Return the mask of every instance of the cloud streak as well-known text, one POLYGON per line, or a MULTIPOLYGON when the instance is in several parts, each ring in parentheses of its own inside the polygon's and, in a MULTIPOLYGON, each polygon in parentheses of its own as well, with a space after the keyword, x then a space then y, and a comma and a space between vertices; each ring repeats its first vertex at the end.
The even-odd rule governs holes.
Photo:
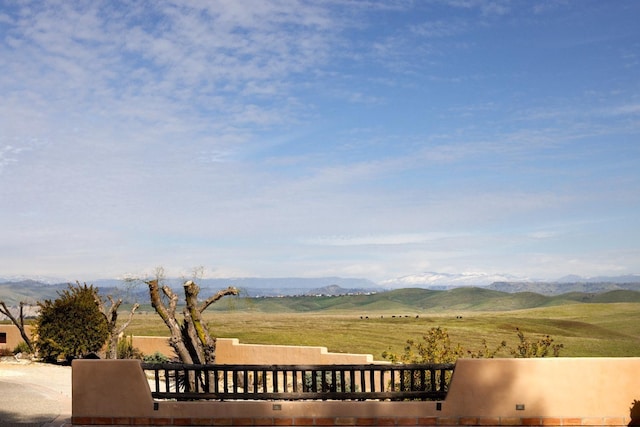
POLYGON ((640 41, 629 11, 638 7, 630 1, 604 10, 594 1, 579 8, 565 3, 543 8, 524 3, 460 1, 406 2, 215 1, 24 2, 0 6, 0 199, 1 275, 30 273, 64 276, 71 280, 136 272, 160 265, 182 271, 196 265, 240 275, 363 275, 377 281, 428 270, 491 271, 533 276, 638 271, 639 248, 622 237, 637 235, 639 173, 637 65, 629 54, 640 41), (614 51, 606 40, 621 43, 614 51))

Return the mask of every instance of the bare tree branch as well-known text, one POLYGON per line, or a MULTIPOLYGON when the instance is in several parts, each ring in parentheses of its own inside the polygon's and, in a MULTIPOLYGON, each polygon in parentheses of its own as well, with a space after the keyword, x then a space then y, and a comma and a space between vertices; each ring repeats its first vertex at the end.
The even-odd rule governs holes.
POLYGON ((239 291, 232 287, 219 291, 200 304, 198 302, 198 296, 200 289, 195 282, 191 280, 184 282, 185 304, 182 322, 176 320, 176 310, 178 299, 177 295, 166 285, 161 288, 168 300, 168 304, 161 298, 159 290, 159 279, 148 281, 152 305, 168 327, 171 333, 170 343, 183 363, 215 363, 216 338, 212 337, 205 322, 201 319, 203 311, 215 302, 228 295, 238 295, 239 291))
POLYGON ((109 331, 108 345, 106 357, 110 359, 118 359, 117 348, 118 342, 120 335, 128 326, 132 320, 135 312, 138 308, 139 304, 135 304, 129 314, 128 320, 123 324, 118 327, 117 325, 118 315, 118 310, 123 301, 120 297, 117 301, 110 295, 106 296, 110 303, 109 309, 106 308, 101 298, 96 293, 95 298, 99 306, 100 310, 107 320, 109 331))
POLYGON ((12 323, 18 328, 22 338, 29 348, 33 354, 35 350, 30 338, 26 332, 24 321, 24 302, 21 301, 19 304, 19 315, 18 320, 14 317, 6 305, 4 301, 0 301, 0 313, 4 315, 9 318, 12 323))
POLYGON ((178 300, 178 295, 174 293, 170 287, 166 285, 165 284, 162 288, 163 293, 166 295, 169 300, 169 305, 168 309, 170 314, 175 317, 176 308, 178 300))
POLYGON ((194 363, 190 353, 185 344, 182 335, 182 330, 178 322, 175 317, 175 311, 178 297, 166 286, 163 287, 163 292, 169 299, 170 308, 163 303, 159 290, 159 282, 157 278, 146 282, 149 287, 151 301, 152 305, 169 329, 171 334, 170 344, 180 359, 185 363, 194 363))
POLYGON ((233 295, 235 296, 239 295, 239 290, 234 287, 228 287, 227 289, 218 291, 216 294, 210 297, 206 300, 202 302, 198 308, 199 312, 201 313, 209 307, 213 303, 219 300, 225 296, 233 295))

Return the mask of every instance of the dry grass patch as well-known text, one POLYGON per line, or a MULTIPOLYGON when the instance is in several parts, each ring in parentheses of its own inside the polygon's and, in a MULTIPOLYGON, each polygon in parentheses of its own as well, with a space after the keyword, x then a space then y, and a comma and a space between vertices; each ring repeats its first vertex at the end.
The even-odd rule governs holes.
MULTIPOLYGON (((536 337, 548 334, 558 343, 565 344, 560 356, 584 356, 603 357, 640 356, 640 303, 621 303, 617 304, 580 304, 501 312, 477 312, 409 313, 395 316, 385 312, 363 314, 358 310, 328 313, 264 313, 247 311, 207 312, 205 318, 213 334, 219 337, 238 338, 244 343, 290 345, 323 346, 334 352, 371 354, 379 361, 384 350, 401 353, 407 339, 421 337, 428 329, 439 326, 448 330, 453 343, 461 343, 464 348, 478 349, 485 338, 490 347, 496 346, 503 340, 514 346, 518 340, 514 328, 519 327, 527 336, 536 337)), ((168 336, 167 329, 157 314, 148 311, 144 314, 136 315, 126 334, 136 335, 168 336)))

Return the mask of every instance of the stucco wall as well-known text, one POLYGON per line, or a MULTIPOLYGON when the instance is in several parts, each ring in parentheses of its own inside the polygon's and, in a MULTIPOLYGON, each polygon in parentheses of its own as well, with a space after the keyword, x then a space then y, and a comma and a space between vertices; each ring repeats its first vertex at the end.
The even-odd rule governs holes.
MULTIPOLYGON (((0 333, 6 334, 6 343, 0 343, 0 350, 4 350, 13 351, 17 345, 23 341, 23 340, 17 327, 12 324, 0 324, 0 333)), ((31 327, 27 325, 25 329, 28 335, 31 337, 31 327)))
POLYGON ((78 360, 73 362, 73 423, 80 425, 104 424, 173 425, 436 425, 444 426, 463 425, 497 426, 501 425, 556 426, 566 425, 625 426, 631 423, 631 408, 635 400, 640 400, 640 358, 555 358, 551 359, 462 359, 458 361, 447 398, 442 402, 340 402, 336 401, 220 402, 153 402, 150 398, 150 390, 137 361, 108 361, 78 360))
MULTIPOLYGON (((217 343, 217 363, 224 364, 355 364, 374 363, 372 354, 357 354, 335 353, 328 352, 327 347, 301 346, 289 346, 246 344, 241 344, 237 338, 218 338, 217 343)), ((170 358, 174 357, 175 353, 169 344, 168 337, 158 337, 132 336, 132 345, 139 349, 143 354, 148 355, 159 352, 170 358)), ((19 331, 13 324, 0 324, 0 333, 6 333, 6 343, 0 345, 0 349, 7 349, 11 351, 22 341, 19 331)), ((31 328, 27 325, 27 331, 31 337, 31 328)))
POLYGON ((158 352, 170 358, 175 357, 175 353, 169 344, 169 340, 168 337, 147 336, 132 336, 132 345, 139 350, 145 355, 151 355, 158 352))
MULTIPOLYGON (((327 347, 301 346, 265 345, 253 344, 241 344, 237 338, 218 338, 216 349, 216 363, 223 364, 355 364, 374 363, 373 356, 368 354, 357 354, 335 353, 328 352, 327 347)), ((175 353, 168 343, 168 337, 150 337, 132 336, 132 344, 145 354, 152 354, 157 351, 169 357, 173 357, 175 353)))

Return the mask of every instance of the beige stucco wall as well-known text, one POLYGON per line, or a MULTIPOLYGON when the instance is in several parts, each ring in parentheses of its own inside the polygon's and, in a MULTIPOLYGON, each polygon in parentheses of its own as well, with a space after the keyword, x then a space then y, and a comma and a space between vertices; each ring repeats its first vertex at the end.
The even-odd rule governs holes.
MULTIPOLYGON (((373 356, 368 354, 329 353, 326 347, 247 344, 241 344, 237 338, 218 338, 216 349, 216 363, 223 364, 357 364, 374 363, 373 356)), ((132 343, 145 355, 152 354, 157 351, 172 358, 175 354, 166 337, 150 337, 132 336, 132 343)))
POLYGON ((548 359, 462 359, 458 361, 447 398, 438 406, 437 402, 381 402, 293 401, 269 402, 156 402, 155 409, 150 397, 150 390, 137 361, 100 361, 78 360, 73 362, 73 424, 95 424, 100 423, 125 424, 199 423, 203 421, 227 425, 250 423, 257 425, 273 425, 285 423, 303 423, 339 425, 346 424, 357 425, 408 424, 468 425, 627 425, 630 421, 630 410, 635 400, 640 400, 640 358, 552 358, 548 359), (115 416, 130 417, 119 422, 115 416))
MULTIPOLYGON (((247 344, 241 344, 237 338, 217 338, 216 362, 222 364, 355 364, 374 363, 372 354, 357 354, 335 353, 328 352, 327 347, 303 346, 290 346, 247 344)), ((169 337, 132 336, 132 345, 146 355, 150 355, 159 352, 170 358, 175 357, 175 353, 169 344, 169 337)), ((13 350, 22 340, 18 329, 12 324, 0 324, 0 332, 6 333, 7 340, 6 344, 0 344, 0 349, 13 350)), ((27 331, 31 337, 31 327, 27 326, 27 331)))
POLYGON ((506 416, 521 417, 543 415, 558 417, 607 417, 628 415, 634 399, 640 399, 640 358, 540 358, 534 359, 464 359, 457 363, 447 399, 443 404, 443 414, 466 416, 506 416), (525 410, 517 410, 516 405, 524 404, 525 410))
POLYGON ((92 360, 98 363, 87 363, 89 360, 74 360, 72 364, 72 412, 76 414, 90 414, 95 417, 112 416, 133 417, 153 413, 153 401, 148 383, 138 360, 92 360))
POLYGON ((139 350, 145 355, 151 355, 158 352, 170 358, 175 357, 175 353, 169 344, 169 340, 168 337, 147 336, 132 336, 132 345, 139 350))
POLYGON ((373 356, 368 354, 329 353, 326 347, 245 344, 241 344, 238 339, 217 339, 216 363, 225 364, 340 364, 358 364, 373 363, 373 356))
MULTIPOLYGON (((23 340, 18 329, 15 325, 11 324, 0 324, 0 333, 6 334, 6 343, 0 343, 0 350, 4 350, 13 351, 17 345, 23 341, 23 340)), ((31 338, 31 328, 28 324, 26 327, 25 325, 25 330, 31 338)))

